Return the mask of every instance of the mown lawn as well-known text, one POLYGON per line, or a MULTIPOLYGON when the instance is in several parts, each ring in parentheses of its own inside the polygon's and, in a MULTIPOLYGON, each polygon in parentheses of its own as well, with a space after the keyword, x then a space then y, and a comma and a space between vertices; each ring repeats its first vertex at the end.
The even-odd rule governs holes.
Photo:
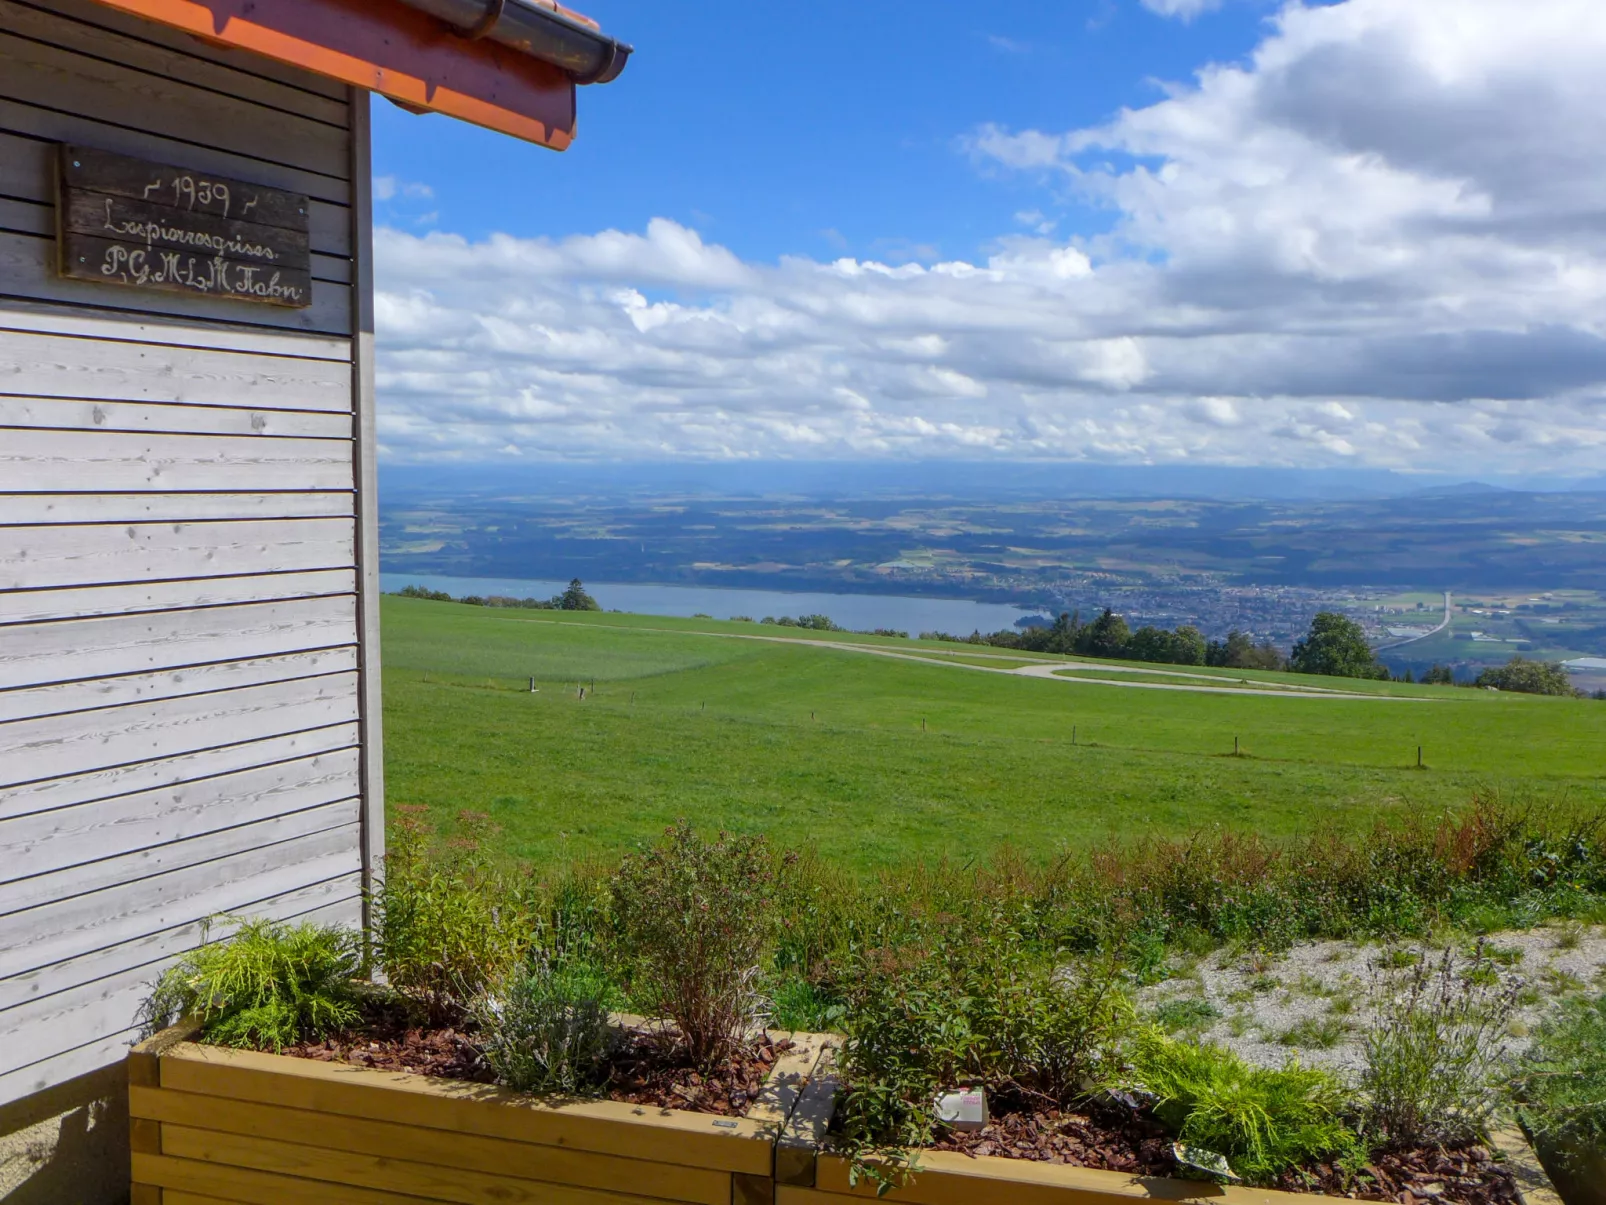
MULTIPOLYGON (((932 856, 977 857, 1007 843, 1042 857, 1115 834, 1180 833, 1219 823, 1279 835, 1330 822, 1351 826, 1414 807, 1460 806, 1479 790, 1541 801, 1605 806, 1606 704, 1422 687, 1383 688, 1394 697, 1292 698, 1144 690, 1007 676, 820 647, 735 637, 802 634, 756 625, 637 616, 500 611, 390 597, 383 601, 387 799, 426 805, 445 823, 462 807, 487 811, 500 823, 505 853, 537 863, 619 850, 684 815, 700 825, 765 831, 785 844, 811 843, 846 865, 867 869, 932 856), (1418 744, 1429 768, 1414 769, 1418 744), (1231 757, 1235 735, 1247 757, 1231 757)), ((1234 676, 1352 687, 1352 682, 1230 672, 1234 676)), ((920 642, 828 636, 914 652, 920 642)))

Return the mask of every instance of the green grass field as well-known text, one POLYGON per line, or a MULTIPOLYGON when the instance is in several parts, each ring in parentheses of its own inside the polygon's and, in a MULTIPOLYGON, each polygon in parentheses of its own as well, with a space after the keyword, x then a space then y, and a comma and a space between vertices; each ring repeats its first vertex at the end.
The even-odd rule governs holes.
POLYGON ((937 856, 977 858, 1005 844, 1043 858, 1102 838, 1228 825, 1276 836, 1327 823, 1357 825, 1413 807, 1460 806, 1481 790, 1525 799, 1605 806, 1606 703, 1282 675, 1200 670, 1223 681, 1199 691, 1146 690, 962 668, 1084 661, 1010 656, 995 661, 946 644, 798 631, 754 624, 627 615, 497 610, 389 597, 382 602, 386 770, 389 802, 424 804, 446 825, 460 808, 487 811, 501 827, 504 852, 538 864, 620 850, 683 816, 702 826, 764 831, 783 844, 811 844, 848 867, 869 868, 937 856), (1355 692, 1350 698, 1253 695, 1230 689, 1241 680, 1315 685, 1355 692), (827 642, 894 650, 926 661, 822 646, 827 642), (1414 768, 1419 744, 1428 768, 1414 768))

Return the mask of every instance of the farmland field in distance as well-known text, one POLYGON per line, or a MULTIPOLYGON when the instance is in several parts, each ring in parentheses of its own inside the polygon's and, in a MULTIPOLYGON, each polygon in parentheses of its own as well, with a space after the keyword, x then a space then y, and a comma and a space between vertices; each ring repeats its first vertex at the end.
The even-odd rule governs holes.
POLYGON ((1179 834, 1218 825, 1283 836, 1327 824, 1355 827, 1412 810, 1464 806, 1479 791, 1539 805, 1606 806, 1599 751, 1606 746, 1606 705, 1595 701, 1189 667, 1209 681, 1064 659, 982 655, 968 646, 786 630, 767 625, 633 615, 514 611, 386 596, 382 612, 388 804, 423 804, 445 828, 462 808, 488 812, 499 827, 499 852, 539 866, 590 855, 609 856, 684 816, 701 827, 765 832, 782 845, 812 845, 837 863, 863 871, 920 858, 984 856, 1004 845, 1043 859, 1114 835, 1179 834))

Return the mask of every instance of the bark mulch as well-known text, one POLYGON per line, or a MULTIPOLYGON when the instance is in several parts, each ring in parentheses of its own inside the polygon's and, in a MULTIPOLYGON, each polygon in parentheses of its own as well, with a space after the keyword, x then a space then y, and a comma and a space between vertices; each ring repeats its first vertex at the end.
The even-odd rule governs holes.
MULTIPOLYGON (((606 1095, 614 1101, 728 1116, 743 1116, 782 1052, 792 1047, 789 1040, 756 1039, 706 1073, 691 1065, 670 1035, 631 1031, 614 1052, 606 1095)), ((495 1082, 495 1074, 482 1056, 469 1023, 422 1028, 402 1005, 368 1002, 362 1025, 320 1041, 308 1041, 285 1047, 284 1054, 294 1057, 488 1084, 495 1082)))
MULTIPOLYGON (((1091 1101, 1082 1107, 1062 1110, 1004 1086, 989 1093, 989 1125, 976 1132, 941 1130, 931 1149, 954 1151, 973 1156, 996 1156, 1152 1176, 1185 1175, 1174 1158, 1170 1134, 1142 1107, 1130 1109, 1115 1101, 1091 1101)), ((1521 1205, 1513 1176, 1482 1145, 1466 1145, 1382 1152, 1356 1176, 1328 1163, 1286 1174, 1268 1187, 1290 1192, 1313 1193, 1407 1205, 1521 1205)))
POLYGON ((355 1029, 338 1033, 322 1041, 308 1041, 284 1048, 283 1054, 302 1058, 481 1083, 493 1083, 496 1075, 482 1057, 471 1033, 459 1026, 420 1028, 403 1007, 370 1003, 364 1009, 364 1023, 355 1029))
POLYGON ((1305 1184, 1292 1172, 1272 1187, 1293 1191, 1307 1191, 1374 1201, 1389 1201, 1404 1205, 1433 1205, 1438 1202, 1466 1205, 1520 1205, 1521 1198, 1511 1173, 1482 1145, 1470 1144, 1379 1153, 1358 1177, 1351 1177, 1341 1170, 1325 1164, 1305 1172, 1305 1184))
POLYGON ((638 1032, 630 1034, 615 1053, 608 1095, 615 1101, 738 1117, 744 1114, 773 1068, 778 1055, 792 1046, 789 1040, 774 1041, 767 1037, 752 1041, 729 1058, 705 1073, 688 1063, 682 1051, 667 1036, 638 1032))
POLYGON ((990 1122, 983 1130, 969 1132, 942 1130, 931 1149, 956 1151, 974 1156, 988 1155, 1155 1176, 1173 1176, 1178 1168, 1171 1152, 1172 1141, 1164 1127, 1144 1112, 1090 1102, 1086 1109, 1063 1109, 1034 1103, 1031 1097, 1004 1089, 989 1092, 990 1122))

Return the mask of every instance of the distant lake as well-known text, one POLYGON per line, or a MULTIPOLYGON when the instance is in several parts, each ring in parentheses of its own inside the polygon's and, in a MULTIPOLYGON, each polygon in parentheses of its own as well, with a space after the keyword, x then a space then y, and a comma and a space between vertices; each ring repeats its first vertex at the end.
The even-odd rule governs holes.
MULTIPOLYGON (((854 629, 890 628, 915 634, 935 630, 964 635, 976 630, 991 632, 1012 627, 1019 617, 1042 611, 992 603, 907 596, 773 591, 633 583, 586 582, 586 588, 605 609, 653 615, 688 617, 703 613, 722 620, 738 615, 757 618, 824 614, 843 627, 854 629)), ((458 598, 467 595, 549 598, 565 589, 568 582, 495 578, 453 577, 381 572, 381 590, 395 592, 410 584, 446 592, 458 598)))

